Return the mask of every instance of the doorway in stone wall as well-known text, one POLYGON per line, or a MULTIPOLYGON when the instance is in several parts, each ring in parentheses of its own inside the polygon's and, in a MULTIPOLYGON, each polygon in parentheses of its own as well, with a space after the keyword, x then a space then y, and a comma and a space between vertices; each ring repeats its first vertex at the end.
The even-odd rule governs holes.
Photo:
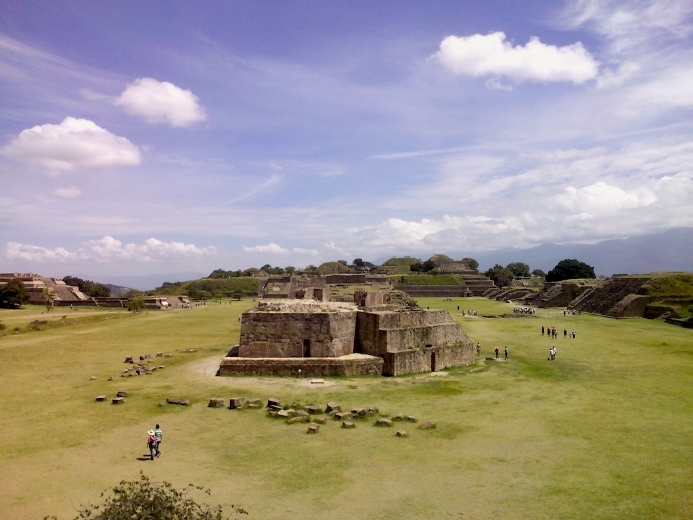
POLYGON ((436 353, 437 352, 433 351, 431 353, 431 372, 435 372, 436 370, 436 353))
POLYGON ((310 346, 311 340, 309 339, 304 339, 303 342, 303 357, 311 357, 310 352, 310 346))

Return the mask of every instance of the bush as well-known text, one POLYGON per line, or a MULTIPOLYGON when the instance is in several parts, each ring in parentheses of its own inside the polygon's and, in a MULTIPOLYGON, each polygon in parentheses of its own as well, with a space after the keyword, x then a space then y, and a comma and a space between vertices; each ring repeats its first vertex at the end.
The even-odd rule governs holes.
MULTIPOLYGON (((155 483, 140 471, 140 479, 133 481, 122 481, 110 491, 111 496, 108 496, 103 504, 82 506, 75 520, 223 520, 232 518, 224 514, 221 506, 212 507, 198 502, 189 496, 189 491, 195 489, 210 495, 210 490, 190 484, 186 490, 178 491, 169 482, 155 483)), ((231 506, 235 518, 242 514, 248 514, 244 509, 231 506)), ((55 519, 55 517, 47 517, 43 520, 55 519)), ((100 495, 104 497, 105 492, 100 495)))
POLYGON ((547 273, 546 280, 548 282, 554 282, 572 279, 595 279, 596 277, 593 267, 583 262, 573 259, 564 259, 557 264, 554 268, 547 273))

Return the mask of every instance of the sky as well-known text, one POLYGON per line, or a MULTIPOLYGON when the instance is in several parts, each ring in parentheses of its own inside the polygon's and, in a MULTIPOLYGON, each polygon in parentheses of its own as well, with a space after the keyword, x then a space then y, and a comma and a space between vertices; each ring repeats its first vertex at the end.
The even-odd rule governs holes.
POLYGON ((693 225, 693 8, 691 0, 598 0, 360 1, 132 1, 106 2, 7 0, 0 3, 0 272, 34 272, 49 276, 81 275, 93 277, 244 268, 265 265, 302 267, 330 260, 374 259, 406 255, 427 258, 436 252, 472 257, 475 251, 630 237, 693 225))

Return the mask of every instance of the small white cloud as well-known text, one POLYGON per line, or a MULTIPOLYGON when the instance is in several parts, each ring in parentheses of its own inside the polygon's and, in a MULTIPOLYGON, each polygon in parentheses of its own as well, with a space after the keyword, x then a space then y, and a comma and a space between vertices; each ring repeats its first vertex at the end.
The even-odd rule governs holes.
POLYGON ((569 212, 576 214, 582 218, 586 216, 594 217, 617 214, 623 210, 648 206, 658 201, 653 191, 643 187, 629 192, 616 186, 610 185, 601 180, 593 184, 579 188, 569 186, 565 188, 565 194, 557 200, 569 212))
POLYGON ((102 168, 138 165, 142 161, 138 147, 125 138, 117 136, 102 128, 89 120, 68 117, 58 125, 46 124, 24 130, 1 150, 3 154, 18 160, 33 163, 52 171, 68 171, 85 168, 102 168))
POLYGON ((603 88, 614 87, 619 86, 629 79, 635 74, 640 71, 640 66, 633 62, 624 62, 615 70, 609 69, 605 69, 597 79, 597 88, 603 88))
POLYGON ((81 189, 77 187, 71 186, 73 187, 69 187, 57 188, 53 193, 56 197, 65 198, 76 198, 80 197, 82 193, 81 189))
POLYGON ((465 37, 449 36, 440 43, 440 49, 434 56, 443 66, 456 74, 477 77, 490 75, 507 77, 515 81, 549 82, 568 81, 578 85, 596 77, 598 72, 598 64, 580 42, 571 45, 560 47, 544 44, 536 37, 532 37, 526 45, 513 47, 511 43, 506 41, 504 32, 496 32, 486 35, 477 34, 465 37))
POLYGON ((273 242, 268 243, 270 244, 254 246, 253 247, 243 246, 243 250, 247 253, 272 254, 284 254, 289 253, 289 250, 284 248, 273 242))
POLYGON ((169 82, 161 82, 151 78, 139 78, 129 85, 114 102, 117 106, 121 106, 129 114, 144 118, 148 123, 166 123, 174 127, 187 127, 193 124, 207 119, 205 111, 199 103, 199 99, 189 90, 182 89, 169 82))
POLYGON ((177 242, 166 243, 153 238, 145 240, 143 244, 130 243, 126 244, 110 236, 105 236, 98 240, 86 241, 85 246, 73 251, 60 247, 52 249, 15 242, 8 242, 5 253, 5 257, 11 260, 23 260, 37 262, 76 260, 91 260, 105 263, 125 260, 137 262, 145 262, 164 261, 173 257, 213 255, 218 252, 214 246, 200 248, 192 244, 177 242))

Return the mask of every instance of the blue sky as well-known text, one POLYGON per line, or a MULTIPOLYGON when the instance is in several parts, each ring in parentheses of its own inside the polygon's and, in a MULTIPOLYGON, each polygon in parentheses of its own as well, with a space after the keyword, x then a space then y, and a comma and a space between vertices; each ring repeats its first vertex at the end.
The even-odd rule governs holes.
POLYGON ((7 0, 0 7, 0 271, 36 272, 57 277, 74 273, 95 277, 242 268, 264 264, 304 266, 328 260, 445 253, 472 257, 475 251, 635 236, 693 224, 693 3, 687 0, 612 1, 344 2, 301 1, 85 2, 7 0))

